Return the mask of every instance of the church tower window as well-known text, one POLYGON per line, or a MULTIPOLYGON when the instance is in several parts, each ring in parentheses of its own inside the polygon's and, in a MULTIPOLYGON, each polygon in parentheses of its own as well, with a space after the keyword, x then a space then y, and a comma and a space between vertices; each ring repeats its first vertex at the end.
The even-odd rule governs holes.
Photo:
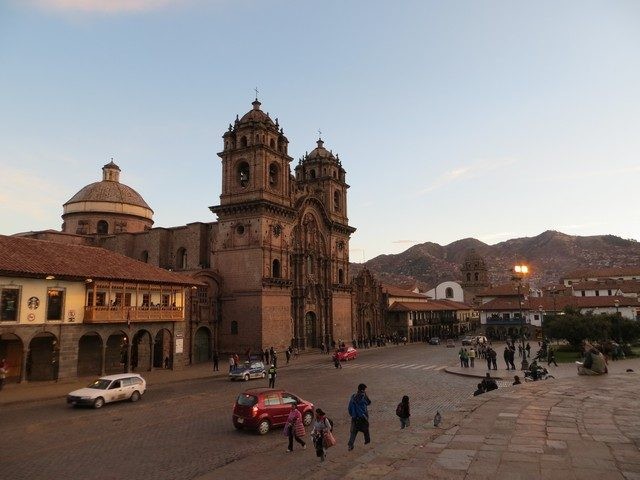
POLYGON ((315 169, 311 169, 310 172, 310 177, 311 179, 315 179, 316 178, 316 174, 315 169))
POLYGON ((479 273, 475 272, 477 273, 474 273, 474 281, 477 281, 475 282, 479 281, 479 273))
POLYGON ((445 296, 447 299, 455 297, 454 296, 453 288, 449 287, 447 287, 445 291, 445 296))
POLYGON ((340 194, 338 191, 334 191, 334 210, 337 212, 339 212, 341 208, 340 205, 340 194))
POLYGON ((241 187, 244 188, 248 186, 250 178, 250 171, 249 166, 247 162, 241 162, 238 167, 237 173, 238 181, 241 187))
POLYGON ((339 284, 343 284, 344 282, 344 274, 343 269, 339 269, 338 272, 338 282, 339 284))
POLYGON ((270 187, 274 188, 278 185, 278 181, 279 171, 277 164, 273 163, 271 163, 269 167, 269 183, 270 187))
POLYGON ((240 147, 242 148, 246 148, 247 146, 247 140, 246 136, 242 136, 240 140, 240 147))

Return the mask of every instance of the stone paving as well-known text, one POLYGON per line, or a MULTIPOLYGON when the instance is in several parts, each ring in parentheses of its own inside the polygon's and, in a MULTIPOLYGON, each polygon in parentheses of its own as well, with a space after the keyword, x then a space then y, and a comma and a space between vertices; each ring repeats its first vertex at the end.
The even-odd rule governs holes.
MULTIPOLYGON (((518 386, 505 386, 515 372, 498 371, 493 374, 504 378, 500 389, 470 399, 453 411, 446 412, 439 429, 427 424, 414 425, 401 431, 396 422, 379 423, 371 444, 364 447, 358 439, 354 452, 347 452, 344 443, 349 432, 340 431, 339 444, 330 450, 326 462, 316 462, 313 454, 281 458, 277 453, 252 455, 217 469, 200 479, 234 479, 249 472, 260 472, 261 480, 273 478, 304 478, 308 480, 383 478, 390 479, 430 478, 443 479, 573 479, 640 479, 640 358, 610 363, 610 374, 598 377, 577 376, 572 363, 551 368, 556 380, 525 383, 518 386), (629 367, 636 372, 625 372, 629 367)), ((72 382, 31 385, 8 385, 0 394, 0 404, 64 396, 72 382)), ((210 364, 188 368, 181 372, 149 372, 157 383, 211 376, 210 364)), ((449 367, 447 373, 482 377, 487 370, 449 367)))

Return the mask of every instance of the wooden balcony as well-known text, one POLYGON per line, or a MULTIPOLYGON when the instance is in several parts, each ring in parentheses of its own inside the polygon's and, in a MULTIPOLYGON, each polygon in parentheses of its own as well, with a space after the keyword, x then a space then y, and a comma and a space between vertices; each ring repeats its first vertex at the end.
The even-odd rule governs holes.
POLYGON ((162 321, 181 321, 184 319, 182 307, 175 307, 171 306, 161 307, 139 307, 95 306, 97 307, 86 306, 84 314, 84 319, 83 323, 122 323, 133 322, 138 323, 162 321))

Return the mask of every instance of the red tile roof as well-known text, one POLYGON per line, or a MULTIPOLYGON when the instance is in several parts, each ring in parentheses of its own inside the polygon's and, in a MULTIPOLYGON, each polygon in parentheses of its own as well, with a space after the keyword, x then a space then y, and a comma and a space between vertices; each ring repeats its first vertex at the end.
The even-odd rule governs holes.
MULTIPOLYGON (((640 307, 639 299, 634 297, 612 296, 595 296, 591 297, 571 296, 558 296, 554 299, 553 297, 530 297, 522 303, 522 310, 539 310, 541 306, 543 311, 561 311, 567 306, 581 309, 590 308, 615 308, 615 300, 619 302, 618 306, 621 307, 633 306, 640 307)), ((486 311, 509 310, 511 311, 519 309, 519 303, 517 298, 496 298, 478 307, 478 310, 486 311)))
POLYGON ((396 297, 401 297, 418 298, 426 300, 430 298, 425 295, 407 290, 388 284, 382 284, 383 292, 391 296, 396 297))
POLYGON ((450 311, 467 310, 471 308, 468 305, 447 300, 430 300, 427 302, 394 302, 389 309, 391 311, 450 311))
POLYGON ((144 283, 184 285, 200 285, 200 282, 188 276, 172 272, 119 254, 102 248, 77 245, 69 245, 55 242, 25 238, 4 236, 0 235, 0 275, 9 276, 44 278, 48 275, 52 275, 59 279, 95 279, 144 283))
POLYGON ((588 281, 574 282, 571 286, 575 291, 588 290, 607 290, 609 289, 614 290, 619 289, 626 293, 636 293, 640 292, 640 281, 632 280, 604 279, 606 280, 592 281, 594 280, 588 281))
POLYGON ((611 268, 595 269, 581 269, 570 272, 563 276, 563 279, 574 279, 608 277, 613 277, 636 276, 640 277, 640 266, 634 266, 632 267, 611 268))
MULTIPOLYGON (((489 287, 477 293, 475 297, 487 297, 512 296, 518 296, 518 288, 516 283, 508 283, 489 287)), ((528 292, 530 286, 526 285, 523 285, 520 287, 522 292, 528 292)))

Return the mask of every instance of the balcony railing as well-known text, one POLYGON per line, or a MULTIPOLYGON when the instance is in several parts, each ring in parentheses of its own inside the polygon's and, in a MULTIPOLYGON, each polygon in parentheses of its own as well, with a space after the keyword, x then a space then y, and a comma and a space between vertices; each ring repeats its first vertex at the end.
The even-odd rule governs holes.
POLYGON ((169 321, 179 321, 183 320, 183 308, 171 306, 146 307, 108 306, 86 306, 84 316, 84 323, 117 323, 138 322, 169 321))

